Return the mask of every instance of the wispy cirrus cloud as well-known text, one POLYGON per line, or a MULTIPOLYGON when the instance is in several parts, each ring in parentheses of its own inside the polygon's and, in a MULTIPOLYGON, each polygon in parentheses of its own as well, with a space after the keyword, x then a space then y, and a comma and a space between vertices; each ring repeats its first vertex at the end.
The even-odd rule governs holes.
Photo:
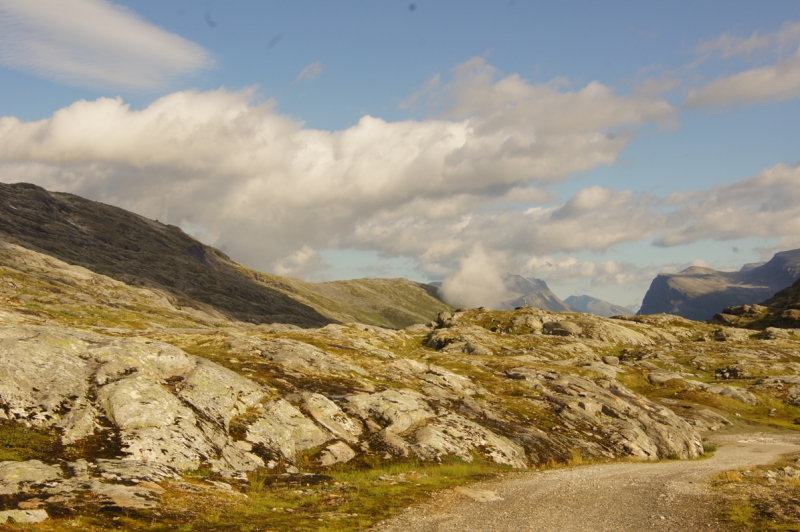
POLYGON ((800 48, 796 53, 785 60, 773 65, 752 69, 733 75, 720 78, 706 85, 691 90, 685 101, 685 107, 690 108, 696 108, 737 104, 752 104, 761 102, 780 101, 800 97, 800 48))
POLYGON ((774 54, 778 59, 774 63, 749 69, 732 75, 722 77, 690 91, 684 103, 687 108, 697 108, 737 104, 746 105, 763 102, 779 101, 800 97, 800 22, 788 22, 779 30, 762 34, 757 32, 746 38, 726 33, 714 39, 702 43, 695 49, 701 56, 700 63, 718 53, 725 60, 739 55, 750 58, 758 53, 774 54))
POLYGON ((0 0, 0 64, 70 85, 86 87, 134 90, 152 90, 164 87, 176 79, 197 73, 214 65, 210 54, 199 45, 147 22, 131 11, 105 0, 44 0, 28 1, 0 0))
POLYGON ((322 75, 323 69, 321 61, 317 61, 310 64, 303 68, 298 76, 293 83, 296 84, 305 81, 311 81, 322 75))
POLYGON ((789 21, 780 30, 762 34, 756 31, 748 38, 726 33, 714 39, 706 41, 697 46, 696 51, 701 54, 721 53, 722 58, 729 58, 737 55, 752 56, 755 52, 766 51, 780 53, 789 49, 794 49, 800 40, 800 22, 789 21))

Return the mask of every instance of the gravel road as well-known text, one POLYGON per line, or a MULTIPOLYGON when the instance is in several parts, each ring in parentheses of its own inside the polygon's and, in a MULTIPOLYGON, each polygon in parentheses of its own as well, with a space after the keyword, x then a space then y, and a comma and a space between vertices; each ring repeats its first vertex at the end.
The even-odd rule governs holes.
POLYGON ((780 433, 727 435, 716 438, 719 448, 712 458, 704 460, 651 463, 615 463, 509 475, 503 480, 440 492, 429 502, 409 508, 397 517, 374 528, 374 532, 463 532, 576 531, 587 532, 700 531, 732 531, 714 518, 717 502, 708 485, 709 477, 725 470, 772 463, 782 454, 800 451, 800 435, 780 433))

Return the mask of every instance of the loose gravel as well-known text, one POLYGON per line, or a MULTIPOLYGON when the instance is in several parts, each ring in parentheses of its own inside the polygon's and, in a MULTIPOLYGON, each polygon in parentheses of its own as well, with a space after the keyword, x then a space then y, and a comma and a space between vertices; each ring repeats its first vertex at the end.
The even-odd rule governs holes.
POLYGON ((718 532, 735 530, 718 519, 719 499, 710 488, 709 478, 722 471, 772 463, 782 454, 800 451, 800 435, 792 433, 726 435, 716 438, 719 448, 710 459, 689 461, 667 461, 656 463, 612 463, 507 475, 505 479, 437 493, 431 501, 407 509, 400 515, 373 528, 373 532, 516 532, 527 531, 590 532, 695 531, 704 530, 718 532))

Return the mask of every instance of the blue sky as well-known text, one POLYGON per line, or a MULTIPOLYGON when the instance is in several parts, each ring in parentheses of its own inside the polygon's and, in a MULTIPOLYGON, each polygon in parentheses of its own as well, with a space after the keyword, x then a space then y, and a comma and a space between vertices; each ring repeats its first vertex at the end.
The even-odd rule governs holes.
POLYGON ((403 276, 423 281, 444 279, 452 298, 483 305, 503 295, 499 275, 507 271, 545 279, 559 296, 588 293, 621 304, 639 303, 653 275, 699 263, 727 270, 800 245, 800 131, 800 5, 796 2, 490 2, 276 2, 45 0, 23 2, 0 0, 0 118, 0 182, 28 181, 113 204, 180 226, 244 263, 263 270, 317 280, 371 276, 403 276))

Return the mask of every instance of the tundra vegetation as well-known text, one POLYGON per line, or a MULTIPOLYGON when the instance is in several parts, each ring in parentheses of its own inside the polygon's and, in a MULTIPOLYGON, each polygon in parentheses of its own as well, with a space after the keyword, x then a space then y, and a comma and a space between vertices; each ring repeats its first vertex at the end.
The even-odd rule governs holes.
MULTIPOLYGON (((172 255, 184 254, 208 270, 202 282, 186 279, 180 289, 173 287, 182 276, 137 263, 124 275, 125 262, 88 249, 96 261, 106 260, 106 274, 58 258, 73 253, 68 234, 44 246, 22 245, 20 236, 0 242, 0 530, 60 530, 73 526, 81 530, 362 530, 436 490, 527 469, 616 460, 696 459, 714 448, 706 439, 716 431, 751 426, 788 430, 800 429, 800 334, 796 329, 739 328, 751 324, 724 317, 718 323, 702 323, 670 315, 604 317, 523 307, 514 310, 450 309, 414 282, 382 280, 354 281, 324 287, 252 272, 168 229, 172 255), (239 312, 222 289, 202 296, 203 283, 216 283, 222 275, 230 286, 257 295, 266 282, 285 309, 270 322, 254 319, 264 299, 239 312)), ((778 515, 757 498, 780 479, 783 501, 797 501, 797 482, 782 466, 787 479, 741 475, 743 481, 720 478, 717 484, 728 493, 729 516, 752 525, 794 518, 790 510, 778 515)), ((729 309, 725 316, 747 316, 751 309, 729 309)), ((31 235, 35 227, 17 224, 31 235)), ((88 223, 73 223, 87 233, 88 223)))

